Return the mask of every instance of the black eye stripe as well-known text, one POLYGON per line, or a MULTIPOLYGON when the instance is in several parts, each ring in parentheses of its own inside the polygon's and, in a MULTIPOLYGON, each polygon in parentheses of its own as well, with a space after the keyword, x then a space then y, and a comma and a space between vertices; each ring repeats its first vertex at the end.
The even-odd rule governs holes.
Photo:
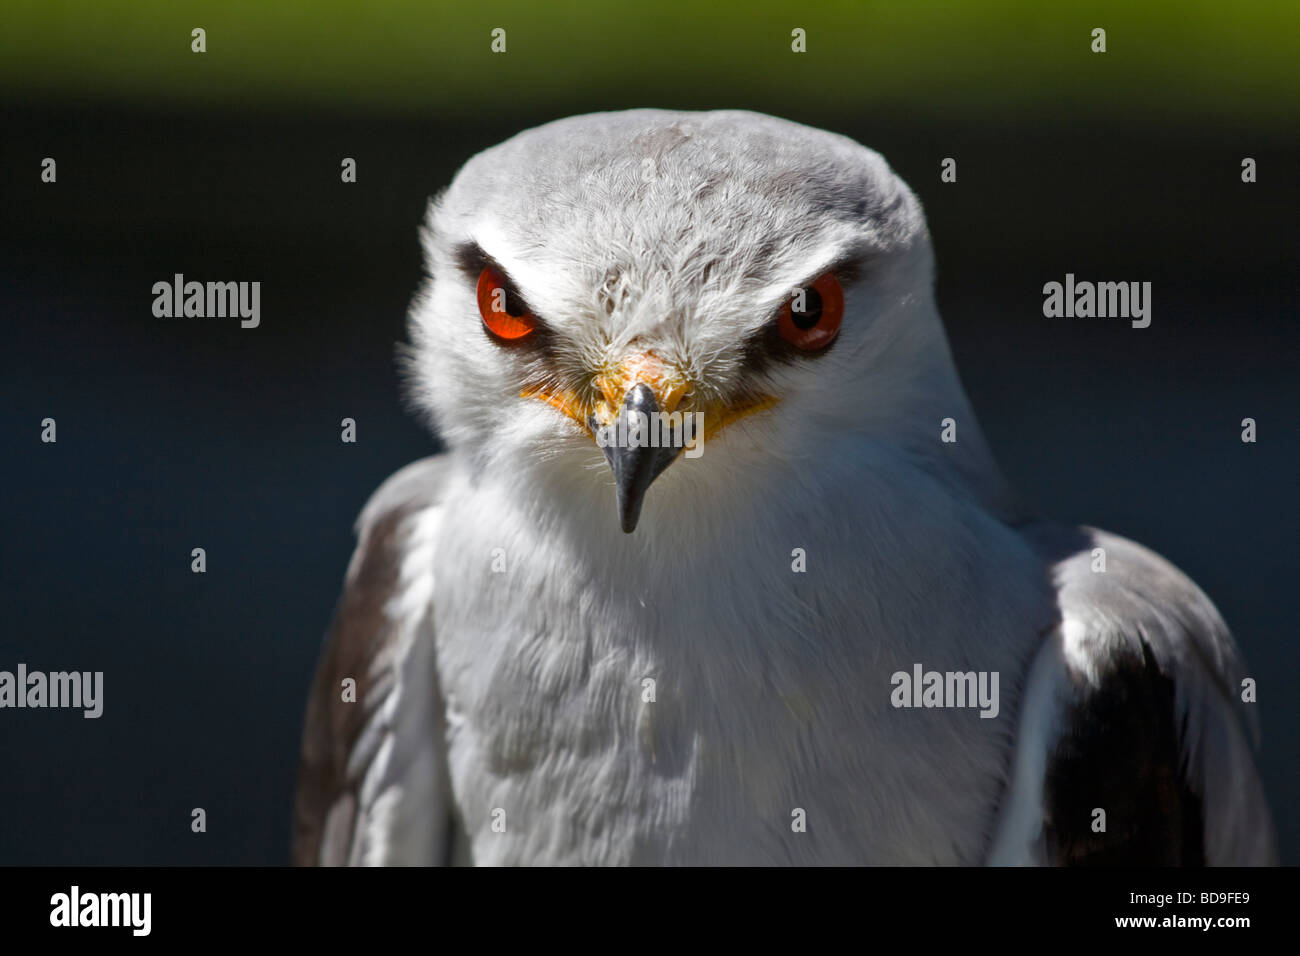
POLYGON ((746 372, 758 377, 774 364, 791 365, 816 359, 830 352, 841 339, 838 335, 824 348, 817 350, 801 350, 784 340, 778 330, 781 315, 788 306, 791 310, 790 318, 798 328, 806 330, 816 326, 822 317, 823 305, 821 294, 814 288, 814 283, 822 276, 828 273, 834 276, 843 290, 863 277, 872 257, 861 255, 842 260, 796 288, 804 291, 804 309, 802 313, 794 309, 795 290, 779 306, 769 322, 751 336, 745 344, 742 361, 746 372))
POLYGON ((475 241, 466 241, 456 246, 453 257, 457 265, 467 276, 475 279, 485 266, 493 263, 492 259, 475 241))
MULTIPOLYGON (((507 313, 515 318, 529 312, 537 324, 536 332, 520 341, 550 352, 552 345, 552 331, 519 293, 507 271, 475 241, 469 239, 455 247, 452 257, 471 284, 475 284, 484 268, 490 266, 499 273, 506 293, 507 313)), ((772 321, 751 336, 744 346, 743 363, 747 370, 759 375, 772 363, 788 364, 816 358, 831 350, 838 341, 838 336, 826 348, 819 351, 801 351, 786 343, 776 331, 777 319, 784 308, 792 303, 787 298, 774 315, 772 321)), ((823 307, 820 294, 812 287, 817 278, 829 272, 846 288, 862 278, 875 257, 873 252, 857 252, 834 263, 801 286, 805 293, 804 310, 802 314, 792 311, 792 319, 800 329, 813 328, 820 320, 823 307)))
POLYGON ((453 254, 458 267, 472 286, 476 285, 480 275, 485 268, 492 267, 501 278, 500 286, 505 292, 506 314, 516 318, 530 312, 540 325, 544 324, 532 310, 505 269, 474 241, 468 241, 457 246, 453 254))

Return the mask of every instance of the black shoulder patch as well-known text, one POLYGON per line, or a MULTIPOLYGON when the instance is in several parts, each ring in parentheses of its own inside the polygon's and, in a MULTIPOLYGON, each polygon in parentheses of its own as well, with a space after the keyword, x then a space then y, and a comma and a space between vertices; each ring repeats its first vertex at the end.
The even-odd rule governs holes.
POLYGON ((1201 801, 1186 783, 1180 756, 1180 729, 1175 725, 1174 682, 1160 673, 1149 649, 1143 644, 1143 658, 1133 655, 1113 661, 1102 685, 1068 713, 1067 732, 1049 760, 1044 788, 1044 833, 1049 861, 1059 865, 1144 866, 1199 866, 1205 863, 1201 801))

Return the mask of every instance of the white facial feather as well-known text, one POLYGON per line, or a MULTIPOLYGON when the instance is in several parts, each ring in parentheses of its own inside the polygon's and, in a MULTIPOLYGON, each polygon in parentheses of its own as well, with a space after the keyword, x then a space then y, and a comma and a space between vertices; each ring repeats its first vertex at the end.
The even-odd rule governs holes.
POLYGON ((575 117, 530 130, 472 158, 431 208, 424 239, 430 277, 412 308, 413 370, 419 399, 447 444, 481 463, 524 472, 560 457, 577 474, 588 474, 593 495, 609 496, 609 480, 593 438, 556 410, 519 392, 539 366, 490 340, 482 328, 471 277, 456 262, 456 248, 472 240, 507 271, 534 312, 554 331, 554 357, 539 373, 554 385, 571 384, 636 349, 650 349, 688 374, 697 400, 726 399, 747 388, 776 395, 780 404, 726 428, 698 461, 679 461, 659 479, 647 498, 671 494, 688 469, 727 477, 728 494, 742 494, 750 466, 775 458, 795 462, 824 458, 849 435, 883 441, 919 458, 938 455, 940 420, 951 416, 961 422, 962 438, 934 473, 969 477, 969 492, 1001 511, 1010 507, 951 364, 932 296, 932 252, 919 202, 878 154, 843 137, 758 114, 741 112, 691 113, 638 110, 575 117), (768 323, 793 290, 846 260, 861 264, 854 281, 845 283, 845 319, 837 342, 823 355, 772 364, 756 375, 744 362, 746 343, 768 323))

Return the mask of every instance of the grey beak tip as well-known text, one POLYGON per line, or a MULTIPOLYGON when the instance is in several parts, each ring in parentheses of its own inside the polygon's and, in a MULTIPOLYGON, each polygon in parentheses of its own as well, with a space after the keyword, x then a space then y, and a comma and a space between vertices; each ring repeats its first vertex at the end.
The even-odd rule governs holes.
MULTIPOLYGON (((614 477, 617 491, 617 507, 621 530, 627 534, 633 533, 637 526, 644 496, 650 484, 675 460, 677 449, 634 444, 626 446, 606 445, 603 450, 614 477)), ((647 416, 655 415, 659 410, 653 391, 645 384, 637 384, 627 393, 619 424, 623 423, 629 415, 641 414, 647 416)))

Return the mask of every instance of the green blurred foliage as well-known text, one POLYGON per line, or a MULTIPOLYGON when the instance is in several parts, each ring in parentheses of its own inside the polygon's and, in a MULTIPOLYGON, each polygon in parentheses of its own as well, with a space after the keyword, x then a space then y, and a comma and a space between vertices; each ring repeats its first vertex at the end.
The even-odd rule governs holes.
POLYGON ((11 100, 41 96, 63 100, 226 105, 240 109, 348 109, 470 116, 489 110, 622 108, 630 105, 747 106, 809 114, 871 108, 935 115, 1095 114, 1180 119, 1224 116, 1266 122, 1296 118, 1300 97, 1300 2, 1296 0, 1168 0, 1079 2, 1075 0, 879 0, 806 3, 753 0, 643 2, 512 0, 502 2, 279 0, 80 0, 4 0, 0 14, 0 94, 11 100), (507 29, 507 53, 490 53, 490 30, 507 29), (1108 53, 1090 52, 1092 28, 1106 28, 1108 53), (807 54, 791 53, 791 29, 807 30, 807 54), (207 53, 190 52, 190 30, 207 30, 207 53))

